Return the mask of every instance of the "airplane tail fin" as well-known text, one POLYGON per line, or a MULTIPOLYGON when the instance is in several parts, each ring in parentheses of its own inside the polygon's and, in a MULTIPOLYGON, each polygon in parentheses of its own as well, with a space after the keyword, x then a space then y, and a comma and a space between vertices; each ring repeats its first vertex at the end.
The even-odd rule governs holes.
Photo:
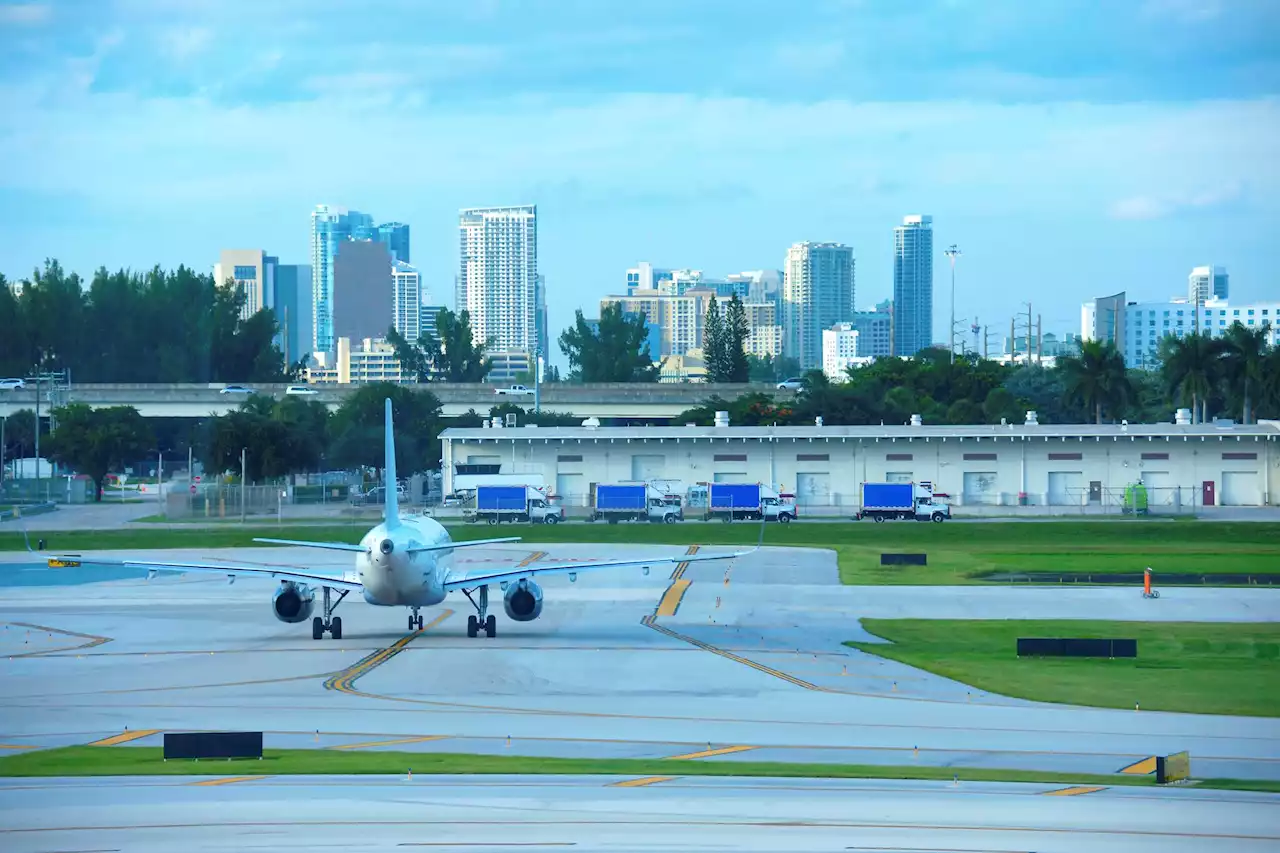
POLYGON ((384 475, 385 487, 385 525, 389 528, 398 526, 399 522, 398 493, 398 481, 396 471, 392 403, 390 398, 385 399, 385 456, 384 475))

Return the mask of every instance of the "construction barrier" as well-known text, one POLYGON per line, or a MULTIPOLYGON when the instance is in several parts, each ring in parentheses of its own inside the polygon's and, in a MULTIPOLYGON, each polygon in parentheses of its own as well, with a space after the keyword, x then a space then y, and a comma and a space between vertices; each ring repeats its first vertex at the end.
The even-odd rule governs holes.
POLYGON ((917 565, 922 566, 927 565, 927 555, 923 553, 882 553, 880 556, 880 565, 917 565))
POLYGON ((1017 638, 1017 656, 1068 657, 1137 658, 1137 639, 1097 639, 1037 638, 1017 638))
POLYGON ((263 758, 263 732, 201 732, 197 733, 164 733, 163 759, 206 759, 263 758))
POLYGON ((1191 772, 1189 752, 1185 751, 1166 756, 1156 756, 1156 778, 1158 784, 1165 784, 1190 778, 1191 772))

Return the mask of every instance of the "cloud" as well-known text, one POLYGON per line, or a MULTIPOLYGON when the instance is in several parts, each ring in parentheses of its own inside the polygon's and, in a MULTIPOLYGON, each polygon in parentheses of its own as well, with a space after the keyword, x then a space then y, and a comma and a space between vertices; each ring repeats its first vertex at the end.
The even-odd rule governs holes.
POLYGON ((1222 14, 1221 0, 1145 0, 1142 10, 1146 16, 1171 19, 1184 24, 1193 24, 1202 23, 1216 19, 1222 14))
POLYGON ((1165 195, 1139 195, 1118 200, 1111 205, 1109 212, 1112 218, 1124 220, 1154 220, 1193 210, 1219 207, 1240 199, 1243 193, 1239 183, 1229 186, 1192 193, 1165 195))
POLYGON ((180 62, 190 59, 204 52, 211 42, 214 34, 210 28, 194 27, 171 28, 162 32, 159 37, 161 50, 169 57, 180 62))
POLYGON ((52 15, 52 8, 49 4, 37 3, 23 3, 11 5, 0 5, 0 26, 8 25, 21 26, 34 26, 41 25, 49 21, 52 15))

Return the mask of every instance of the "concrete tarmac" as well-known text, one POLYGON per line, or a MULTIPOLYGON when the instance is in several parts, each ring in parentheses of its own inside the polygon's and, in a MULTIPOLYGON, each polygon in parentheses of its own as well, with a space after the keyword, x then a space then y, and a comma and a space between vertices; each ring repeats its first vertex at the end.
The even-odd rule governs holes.
MULTIPOLYGON (((591 757, 666 758, 678 778, 680 762, 713 759, 946 766, 960 775, 974 766, 1108 774, 1153 755, 1190 750, 1194 776, 1280 779, 1280 720, 1069 707, 1000 697, 840 645, 863 637, 859 617, 1161 619, 1207 621, 1280 620, 1280 589, 1169 589, 1156 601, 1123 589, 841 587, 830 551, 768 548, 725 565, 691 564, 666 571, 610 570, 546 579, 544 615, 530 624, 511 622, 494 595, 498 637, 465 637, 466 598, 424 613, 426 630, 410 633, 403 608, 376 608, 352 597, 341 605, 344 639, 312 641, 308 624, 282 625, 270 615, 271 581, 171 574, 149 581, 121 569, 47 569, 18 554, 0 568, 0 747, 7 751, 116 740, 158 746, 165 731, 205 729, 264 730, 267 746, 591 757)), ((1104 835, 1121 829, 1209 831, 1175 807, 1117 805, 1093 833, 1053 846, 1024 844, 997 830, 948 848, 944 802, 954 793, 911 788, 886 794, 892 802, 856 817, 865 797, 840 797, 840 818, 908 825, 910 845, 923 849, 1169 849, 1170 836, 1104 835)), ((683 555, 684 547, 517 545, 459 551, 458 569, 477 571, 526 561, 601 560, 637 553, 683 555)), ((337 573, 350 566, 345 555, 284 547, 221 552, 159 551, 147 557, 289 563, 337 573)), ((1077 813, 1093 820, 1091 807, 1038 805, 1030 812, 1002 793, 974 813, 993 825, 1011 818, 1053 832, 1078 826, 1077 813), (1067 810, 1040 827, 1045 808, 1067 810)), ((759 803, 710 787, 680 807, 713 813, 727 796, 744 816, 768 815, 759 803)), ((361 790, 345 795, 369 821, 390 820, 380 793, 361 790)), ((844 827, 805 835, 812 843, 875 846, 844 827)), ((547 795, 521 795, 582 817, 581 794, 547 795)), ((671 843, 687 850, 730 830, 690 828, 671 843)), ((1274 816, 1278 797, 1236 802, 1246 825, 1258 809, 1274 816)), ((787 847, 750 827, 731 846, 787 847)), ((835 819, 805 812, 806 797, 795 797, 794 814, 780 812, 777 820, 835 819)), ((113 848, 61 838, 34 849, 113 848)), ((72 812, 97 806, 106 789, 94 788, 72 812)), ((258 801, 224 806, 251 820, 258 801)), ((883 847, 898 831, 876 825, 873 835, 883 847)), ((1240 837, 1232 849, 1267 849, 1264 843, 1240 837)), ((484 802, 503 804, 509 794, 484 792, 484 802)), ((618 825, 618 844, 634 836, 635 828, 618 825)), ((4 790, 0 808, 9 807, 17 791, 4 790)))
POLYGON ((189 851, 338 849, 368 851, 430 848, 491 850, 572 848, 587 851, 656 850, 891 851, 991 853, 1085 851, 1100 853, 1274 851, 1280 843, 1280 813, 1275 796, 1194 789, 1083 789, 1041 785, 837 780, 595 777, 404 777, 199 777, 0 780, 0 847, 9 853, 45 851, 189 851))

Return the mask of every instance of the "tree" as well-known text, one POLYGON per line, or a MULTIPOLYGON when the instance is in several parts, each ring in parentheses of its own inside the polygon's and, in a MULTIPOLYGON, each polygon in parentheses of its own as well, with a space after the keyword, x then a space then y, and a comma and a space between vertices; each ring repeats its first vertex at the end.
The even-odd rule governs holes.
POLYGON ((514 403, 504 403, 493 407, 489 410, 489 417, 498 417, 504 419, 509 414, 515 414, 517 418, 517 425, 535 425, 540 427, 563 426, 579 426, 583 420, 581 416, 565 412, 557 412, 544 410, 536 412, 527 410, 514 403))
POLYGON ((731 298, 724 319, 725 344, 726 350, 724 357, 728 370, 726 382, 744 383, 749 381, 749 365, 745 349, 746 343, 749 333, 749 326, 744 306, 736 292, 731 298))
POLYGON ((373 383, 362 387, 345 399, 330 421, 332 441, 329 459, 345 467, 364 466, 383 469, 385 461, 384 423, 384 399, 392 399, 395 434, 397 472, 405 476, 437 467, 440 462, 440 445, 438 437, 443 425, 440 401, 434 394, 391 383, 373 383))
POLYGON ((34 411, 30 409, 19 409, 5 419, 4 430, 5 451, 3 457, 7 460, 34 457, 35 417, 34 411))
POLYGON ((387 332, 387 340, 394 348, 396 357, 400 364, 401 372, 412 376, 417 383, 430 382, 432 370, 432 360, 421 339, 416 342, 411 343, 391 325, 387 332))
POLYGON ((95 482, 95 499, 100 501, 104 480, 112 468, 122 468, 127 462, 145 455, 154 445, 154 437, 147 422, 133 407, 121 406, 94 409, 83 403, 73 403, 55 410, 56 428, 50 438, 50 455, 52 459, 90 477, 95 482))
POLYGON ((1080 354, 1062 358, 1058 363, 1058 368, 1061 372, 1067 401, 1079 404, 1093 410, 1096 424, 1101 424, 1104 410, 1111 411, 1113 415, 1127 404, 1132 395, 1132 388, 1127 377, 1122 355, 1111 341, 1087 341, 1082 344, 1080 354))
POLYGON ((1259 412, 1265 417, 1275 418, 1280 417, 1280 346, 1272 348, 1265 357, 1260 370, 1261 380, 1259 384, 1259 412))
POLYGON ((442 309, 436 316, 436 327, 437 337, 420 338, 418 343, 433 371, 446 381, 455 383, 482 382, 491 370, 492 362, 486 355, 486 344, 477 344, 474 339, 469 311, 464 309, 456 314, 448 309, 442 309))
POLYGON ((709 301, 705 317, 703 340, 703 348, 708 382, 717 383, 730 381, 733 366, 730 354, 730 332, 720 311, 719 300, 713 297, 709 301))
POLYGON ((1253 396, 1262 379, 1262 369, 1270 348, 1268 341, 1269 330, 1268 326, 1256 327, 1247 327, 1237 321, 1228 328, 1222 339, 1221 365, 1223 374, 1230 392, 1242 406, 1242 423, 1247 424, 1251 421, 1253 396))
POLYGON ((570 380, 588 383, 613 382, 623 383, 656 381, 660 371, 649 348, 647 321, 643 315, 624 313, 619 303, 610 303, 601 309, 600 318, 595 328, 585 319, 581 310, 575 311, 575 323, 559 335, 559 345, 567 357, 571 368, 570 380))
POLYGON ((1207 420, 1207 398, 1220 377, 1221 359, 1224 349, 1223 342, 1206 333, 1194 332, 1183 337, 1166 336, 1159 342, 1158 355, 1167 390, 1178 402, 1185 402, 1190 399, 1193 415, 1193 423, 1207 420))

